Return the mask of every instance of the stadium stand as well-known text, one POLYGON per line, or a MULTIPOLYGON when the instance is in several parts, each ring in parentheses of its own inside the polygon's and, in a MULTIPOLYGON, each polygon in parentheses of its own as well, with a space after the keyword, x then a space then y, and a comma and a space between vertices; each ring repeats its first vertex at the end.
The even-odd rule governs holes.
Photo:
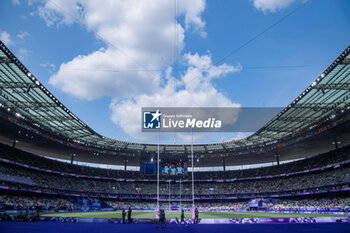
MULTIPOLYGON (((316 156, 291 163, 283 164, 276 166, 272 166, 252 169, 218 172, 196 172, 196 179, 212 179, 235 178, 252 178, 277 175, 304 171, 316 168, 320 168, 328 165, 346 161, 350 162, 349 146, 340 148, 336 151, 332 151, 316 156)), ((43 169, 68 173, 77 174, 88 176, 120 178, 118 177, 127 178, 153 178, 156 176, 143 175, 138 171, 129 171, 106 169, 96 168, 84 166, 79 166, 67 163, 59 162, 16 149, 14 149, 4 144, 0 144, 0 152, 1 150, 0 158, 7 159, 14 162, 20 163, 24 165, 29 165, 43 169)), ((173 175, 173 179, 181 179, 183 176, 178 177, 173 175)))
MULTIPOLYGON (((139 173, 87 167, 69 164, 37 156, 5 145, 1 145, 0 161, 1 199, 1 209, 21 210, 19 209, 44 211, 55 210, 75 211, 82 210, 101 210, 101 203, 97 208, 90 205, 79 205, 72 200, 77 196, 87 200, 90 204, 94 202, 102 202, 106 208, 117 210, 129 207, 142 210, 155 210, 155 202, 149 201, 156 198, 156 184, 153 180, 135 179, 139 173), (116 202, 115 198, 124 199, 116 202)), ((305 199, 297 200, 284 199, 276 204, 269 203, 263 209, 280 210, 295 208, 349 208, 349 198, 343 197, 344 190, 350 189, 350 157, 347 146, 334 151, 291 163, 256 169, 249 169, 237 171, 217 172, 196 172, 195 177, 205 178, 209 176, 213 177, 230 178, 230 181, 223 182, 219 179, 203 180, 196 180, 195 193, 198 200, 198 207, 205 211, 216 210, 247 210, 249 199, 258 198, 293 197, 297 197, 301 194, 310 193, 305 199), (227 197, 233 197, 238 200, 228 202, 227 197), (328 193, 332 199, 324 197, 324 193, 328 193), (313 197, 318 193, 323 193, 321 197, 313 197), (295 175, 284 175, 294 171, 295 175), (214 204, 211 200, 217 200, 214 204)), ((178 177, 173 177, 170 187, 170 198, 177 203, 182 198, 182 208, 190 209, 191 182, 176 182, 178 177)), ((169 190, 169 183, 161 182, 160 191, 164 206, 168 206, 169 190)))

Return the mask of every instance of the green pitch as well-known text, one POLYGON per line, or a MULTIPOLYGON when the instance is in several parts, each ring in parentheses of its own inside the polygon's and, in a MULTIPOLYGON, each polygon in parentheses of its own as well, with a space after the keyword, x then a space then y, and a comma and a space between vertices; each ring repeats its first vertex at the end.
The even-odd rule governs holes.
MULTIPOLYGON (((199 212, 199 218, 209 218, 213 219, 226 218, 267 218, 300 217, 344 217, 344 215, 317 214, 287 213, 280 213, 258 212, 199 212)), ((61 213, 42 213, 41 216, 49 216, 72 217, 85 217, 108 218, 121 218, 121 211, 105 211, 103 212, 83 212, 61 213)), ((132 218, 155 218, 155 212, 146 212, 132 211, 132 218)), ((180 212, 166 212, 166 218, 173 218, 177 217, 180 218, 180 212)), ((186 211, 185 216, 187 218, 191 218, 191 213, 186 211)))

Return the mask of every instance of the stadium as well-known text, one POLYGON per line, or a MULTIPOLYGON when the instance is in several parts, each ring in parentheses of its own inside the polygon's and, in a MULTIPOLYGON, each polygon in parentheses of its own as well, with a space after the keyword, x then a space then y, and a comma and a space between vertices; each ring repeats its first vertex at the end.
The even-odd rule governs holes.
MULTIPOLYGON (((162 218, 163 211, 168 230, 186 232, 224 232, 228 231, 267 232, 348 232, 350 218, 350 46, 346 47, 328 66, 319 71, 320 75, 314 78, 294 100, 282 108, 251 135, 238 139, 212 143, 197 143, 192 141, 188 143, 163 143, 135 142, 110 138, 97 132, 75 114, 48 89, 32 71, 28 69, 4 42, 0 42, 0 232, 152 232, 160 230, 157 225, 162 218)), ((209 121, 214 127, 214 117, 209 121)))

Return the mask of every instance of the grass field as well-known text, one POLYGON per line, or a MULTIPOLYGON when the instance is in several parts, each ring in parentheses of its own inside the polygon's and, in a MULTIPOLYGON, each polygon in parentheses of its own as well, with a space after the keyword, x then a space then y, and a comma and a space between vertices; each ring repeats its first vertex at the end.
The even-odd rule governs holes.
MULTIPOLYGON (((226 218, 267 218, 300 217, 331 217, 329 216, 338 217, 344 217, 344 215, 317 214, 288 213, 280 213, 258 212, 199 212, 199 218, 209 218, 213 219, 226 218)), ((50 216, 71 217, 86 217, 109 218, 121 218, 121 211, 105 211, 103 212, 81 212, 59 213, 42 213, 41 216, 50 216)), ((140 212, 132 211, 132 218, 155 218, 155 212, 140 212)), ((180 218, 180 212, 166 212, 166 218, 174 218, 176 217, 180 218)), ((191 218, 191 213, 186 211, 185 216, 187 218, 191 218)))

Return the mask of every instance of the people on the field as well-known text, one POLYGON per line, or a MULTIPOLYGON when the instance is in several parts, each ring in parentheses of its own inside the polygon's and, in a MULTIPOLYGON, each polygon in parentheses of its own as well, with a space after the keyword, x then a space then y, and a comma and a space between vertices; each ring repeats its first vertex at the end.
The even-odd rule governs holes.
POLYGON ((8 213, 4 212, 0 214, 0 221, 11 221, 12 220, 8 213))
POLYGON ((161 209, 157 209, 159 210, 156 210, 156 218, 158 215, 158 222, 157 227, 158 229, 161 225, 161 220, 162 222, 161 217, 161 209))
POLYGON ((131 223, 132 221, 131 214, 132 216, 132 211, 131 207, 129 207, 128 212, 128 223, 131 223))
POLYGON ((199 212, 196 206, 195 211, 195 219, 194 223, 197 224, 198 224, 199 220, 199 212))
POLYGON ((125 224, 126 211, 125 208, 123 208, 122 213, 122 223, 125 224))
POLYGON ((163 226, 167 227, 166 222, 165 210, 163 208, 162 212, 163 224, 163 226))
POLYGON ((164 209, 160 209, 159 212, 159 218, 157 228, 161 227, 163 228, 167 228, 166 221, 165 213, 164 209))
POLYGON ((185 223, 183 224, 187 224, 185 222, 185 216, 184 211, 185 210, 181 209, 181 215, 180 224, 185 223))
POLYGON ((29 217, 29 221, 34 222, 36 222, 40 220, 40 217, 38 211, 35 211, 35 213, 29 217))

